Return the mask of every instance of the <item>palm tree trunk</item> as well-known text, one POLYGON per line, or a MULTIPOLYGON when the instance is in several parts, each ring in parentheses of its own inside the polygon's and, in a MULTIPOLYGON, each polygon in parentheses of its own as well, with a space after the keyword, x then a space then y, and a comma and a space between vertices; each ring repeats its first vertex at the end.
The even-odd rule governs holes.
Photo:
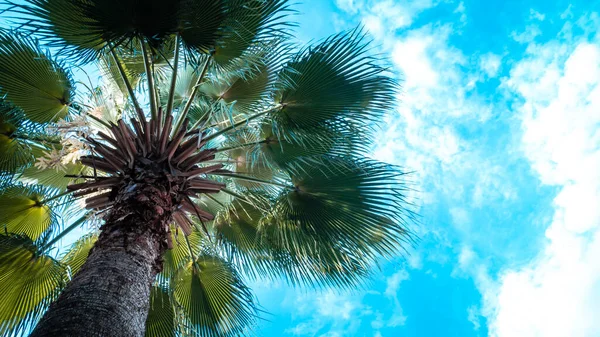
POLYGON ((167 247, 165 232, 170 220, 172 203, 171 196, 165 188, 151 184, 140 184, 132 182, 121 189, 100 235, 87 260, 61 294, 56 302, 52 304, 31 335, 31 337, 65 336, 82 337, 108 336, 115 337, 135 337, 144 335, 146 319, 148 314, 151 286, 162 267, 162 255, 167 247))

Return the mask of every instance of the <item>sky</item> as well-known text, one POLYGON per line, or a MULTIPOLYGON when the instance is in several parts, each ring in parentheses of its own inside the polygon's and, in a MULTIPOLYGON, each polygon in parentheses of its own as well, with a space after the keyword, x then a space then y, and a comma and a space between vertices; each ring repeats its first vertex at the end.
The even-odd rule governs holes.
POLYGON ((384 263, 367 288, 348 292, 293 289, 279 283, 257 283, 252 286, 261 305, 269 313, 259 326, 257 335, 268 336, 566 336, 600 336, 600 215, 600 35, 595 34, 600 24, 600 1, 541 1, 329 0, 304 0, 298 8, 298 38, 302 41, 318 40, 336 32, 363 25, 372 37, 376 51, 388 59, 394 74, 402 81, 402 91, 373 153, 374 158, 403 166, 413 172, 411 180, 415 190, 413 198, 421 218, 413 228, 420 238, 418 245, 408 248, 409 254, 384 263))

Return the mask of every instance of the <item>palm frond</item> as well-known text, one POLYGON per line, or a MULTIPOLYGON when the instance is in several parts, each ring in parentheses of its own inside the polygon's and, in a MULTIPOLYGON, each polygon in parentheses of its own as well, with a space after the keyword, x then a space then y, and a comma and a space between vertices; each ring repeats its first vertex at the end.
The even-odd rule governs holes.
POLYGON ((152 287, 150 297, 150 308, 147 319, 145 337, 173 337, 177 336, 178 326, 175 311, 174 304, 168 291, 159 286, 156 285, 152 287))
POLYGON ((338 158, 323 158, 320 165, 307 165, 291 172, 292 181, 296 189, 282 191, 275 204, 272 216, 274 241, 302 259, 304 255, 319 256, 325 247, 335 260, 348 259, 349 266, 360 271, 377 258, 383 256, 390 256, 402 251, 413 239, 406 225, 411 221, 412 213, 406 206, 405 194, 408 189, 403 178, 405 173, 396 167, 367 159, 354 162, 338 158), (317 250, 311 252, 313 246, 317 250))
POLYGON ((39 186, 33 186, 13 185, 4 190, 0 191, 0 198, 2 202, 0 205, 0 225, 5 232, 25 235, 35 241, 45 232, 53 230, 57 223, 56 212, 52 209, 52 205, 43 201, 57 194, 50 189, 39 186))
POLYGON ((272 245, 267 236, 263 234, 261 220, 265 217, 264 208, 268 206, 268 200, 254 193, 251 203, 235 200, 230 204, 225 212, 221 212, 214 221, 213 230, 217 239, 219 250, 227 260, 236 265, 244 266, 242 273, 254 279, 265 278, 273 278, 281 275, 285 271, 281 268, 284 263, 282 259, 282 254, 272 245))
MULTIPOLYGON (((124 70, 128 80, 134 88, 140 86, 146 75, 142 52, 141 44, 139 39, 134 39, 127 43, 114 48, 117 58, 124 70)), ((170 60, 173 56, 174 52, 174 39, 166 37, 162 44, 153 50, 151 57, 155 75, 160 80, 165 81, 169 73, 170 65, 170 60)), ((111 55, 100 55, 100 68, 104 77, 115 83, 124 95, 128 95, 128 91, 125 86, 122 77, 115 60, 111 55)))
POLYGON ((213 58, 219 65, 225 65, 240 56, 254 44, 265 43, 279 35, 285 35, 286 30, 290 23, 282 19, 290 12, 288 7, 287 0, 233 0, 229 2, 228 14, 222 25, 222 34, 216 42, 213 58))
POLYGON ((361 284, 370 274, 373 264, 372 258, 361 256, 361 252, 351 252, 341 245, 323 240, 319 241, 299 228, 297 224, 281 223, 264 211, 270 203, 269 199, 254 194, 253 203, 242 202, 235 199, 226 212, 221 212, 214 222, 214 229, 220 251, 227 260, 236 265, 244 266, 243 273, 254 280, 282 278, 291 285, 351 288, 361 284), (280 228, 287 225, 291 227, 280 228))
POLYGON ((317 125, 298 128, 287 125, 281 125, 275 121, 263 124, 262 133, 265 142, 256 150, 263 154, 267 161, 277 164, 281 168, 285 168, 299 164, 310 165, 315 159, 325 155, 347 157, 360 157, 369 152, 371 143, 364 135, 363 131, 360 127, 356 127, 349 122, 340 118, 333 121, 327 121, 317 125))
POLYGON ((222 99, 226 104, 232 104, 237 111, 242 112, 249 112, 251 107, 255 105, 262 98, 266 91, 269 81, 269 73, 266 66, 259 66, 258 69, 247 71, 246 74, 235 74, 222 78, 218 78, 208 82, 202 86, 201 90, 204 95, 208 96, 214 101, 222 99))
POLYGON ((246 333, 255 322, 255 307, 252 295, 232 266, 220 258, 210 254, 203 254, 194 261, 181 268, 177 275, 173 280, 174 298, 190 324, 187 333, 196 336, 235 336, 246 333))
POLYGON ((388 110, 395 100, 397 84, 385 75, 385 69, 378 65, 379 59, 368 55, 368 44, 364 42, 364 33, 359 29, 340 33, 327 39, 316 46, 306 48, 283 67, 279 75, 279 81, 275 97, 276 102, 284 105, 284 109, 277 112, 275 116, 281 124, 285 123, 295 127, 313 126, 341 116, 345 119, 361 124, 374 123, 388 110))
POLYGON ((25 117, 34 122, 43 123, 55 121, 66 116, 68 112, 68 108, 72 101, 72 91, 71 76, 62 65, 53 59, 39 48, 36 41, 19 33, 13 32, 0 31, 0 95, 4 95, 6 100, 23 110, 25 117))
POLYGON ((12 234, 0 235, 0 288, 2 292, 0 299, 0 334, 4 336, 27 336, 53 300, 57 298, 60 290, 64 285, 66 273, 64 269, 57 261, 46 255, 41 255, 39 250, 29 238, 12 234))
POLYGON ((186 242, 186 237, 184 233, 175 226, 171 226, 171 244, 172 248, 167 251, 164 255, 163 270, 158 276, 159 283, 168 284, 168 282, 177 272, 184 265, 199 255, 200 251, 200 245, 202 234, 198 231, 193 231, 192 234, 188 235, 187 239, 190 244, 191 252, 186 242))
POLYGON ((14 137, 19 130, 22 123, 22 114, 15 108, 2 100, 0 100, 0 172, 16 173, 21 168, 31 163, 33 159, 28 145, 21 139, 14 137))
POLYGON ((64 168, 60 169, 51 168, 43 169, 33 166, 30 167, 24 170, 20 177, 21 180, 34 181, 38 184, 49 187, 55 188, 60 191, 65 191, 68 185, 68 184, 82 182, 82 179, 73 178, 73 176, 81 175, 90 170, 78 163, 69 163, 64 165, 64 168))
POLYGON ((180 29, 179 33, 184 45, 188 50, 203 53, 209 53, 214 49, 216 42, 222 35, 222 26, 227 17, 229 1, 223 0, 208 0, 204 1, 184 1, 180 13, 180 29))
POLYGON ((77 240, 61 258, 60 261, 62 265, 69 268, 69 273, 71 278, 76 274, 86 261, 88 256, 91 249, 94 245, 98 237, 97 233, 92 233, 84 236, 77 240))
POLYGON ((167 1, 151 0, 147 1, 133 0, 122 1, 118 0, 27 0, 25 4, 21 3, 12 4, 18 9, 12 11, 21 15, 23 21, 27 22, 26 28, 31 30, 51 47, 60 48, 62 54, 75 58, 79 61, 85 63, 93 60, 108 49, 122 44, 135 38, 142 38, 150 42, 155 47, 159 47, 167 37, 178 30, 180 5, 185 1, 167 1))

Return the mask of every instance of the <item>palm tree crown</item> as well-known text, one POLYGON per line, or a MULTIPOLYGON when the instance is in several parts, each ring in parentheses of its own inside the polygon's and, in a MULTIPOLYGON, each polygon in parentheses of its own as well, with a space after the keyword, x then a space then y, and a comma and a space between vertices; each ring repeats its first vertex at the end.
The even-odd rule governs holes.
POLYGON ((0 334, 28 335, 48 308, 83 265, 94 246, 108 232, 150 230, 160 243, 162 257, 157 263, 146 327, 146 336, 228 336, 248 333, 258 317, 255 299, 244 281, 248 279, 282 279, 293 285, 351 288, 363 282, 380 259, 397 255, 412 238, 406 223, 412 218, 405 197, 404 172, 397 167, 370 159, 367 155, 384 114, 393 106, 398 86, 373 55, 360 28, 343 32, 303 49, 289 42, 293 32, 288 16, 292 12, 286 0, 149 0, 28 0, 23 3, 4 2, 4 14, 23 24, 18 29, 0 31, 0 189, 0 290, 0 334), (134 224, 134 228, 123 228, 124 202, 143 205, 139 211, 162 215, 164 222, 134 224), (78 227, 87 233, 57 257, 60 239, 78 227), (100 81, 87 80, 81 69, 95 66, 101 73, 100 81))

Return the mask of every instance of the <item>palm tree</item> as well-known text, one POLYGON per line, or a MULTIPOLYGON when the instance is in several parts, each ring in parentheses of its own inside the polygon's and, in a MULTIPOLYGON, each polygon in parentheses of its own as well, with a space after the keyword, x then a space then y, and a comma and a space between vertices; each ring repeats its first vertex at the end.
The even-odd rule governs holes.
POLYGON ((0 334, 7 335, 60 336, 228 336, 246 334, 255 326, 260 311, 245 280, 281 280, 299 286, 349 288, 362 284, 381 259, 397 255, 412 237, 405 224, 412 218, 405 199, 404 173, 398 168, 366 157, 384 114, 393 106, 398 86, 371 51, 360 28, 343 32, 303 49, 289 42, 293 32, 288 15, 293 12, 285 0, 30 0, 16 3, 4 1, 4 15, 20 26, 0 32, 0 226, 0 334), (64 252, 60 240, 76 232, 85 233, 64 252))

